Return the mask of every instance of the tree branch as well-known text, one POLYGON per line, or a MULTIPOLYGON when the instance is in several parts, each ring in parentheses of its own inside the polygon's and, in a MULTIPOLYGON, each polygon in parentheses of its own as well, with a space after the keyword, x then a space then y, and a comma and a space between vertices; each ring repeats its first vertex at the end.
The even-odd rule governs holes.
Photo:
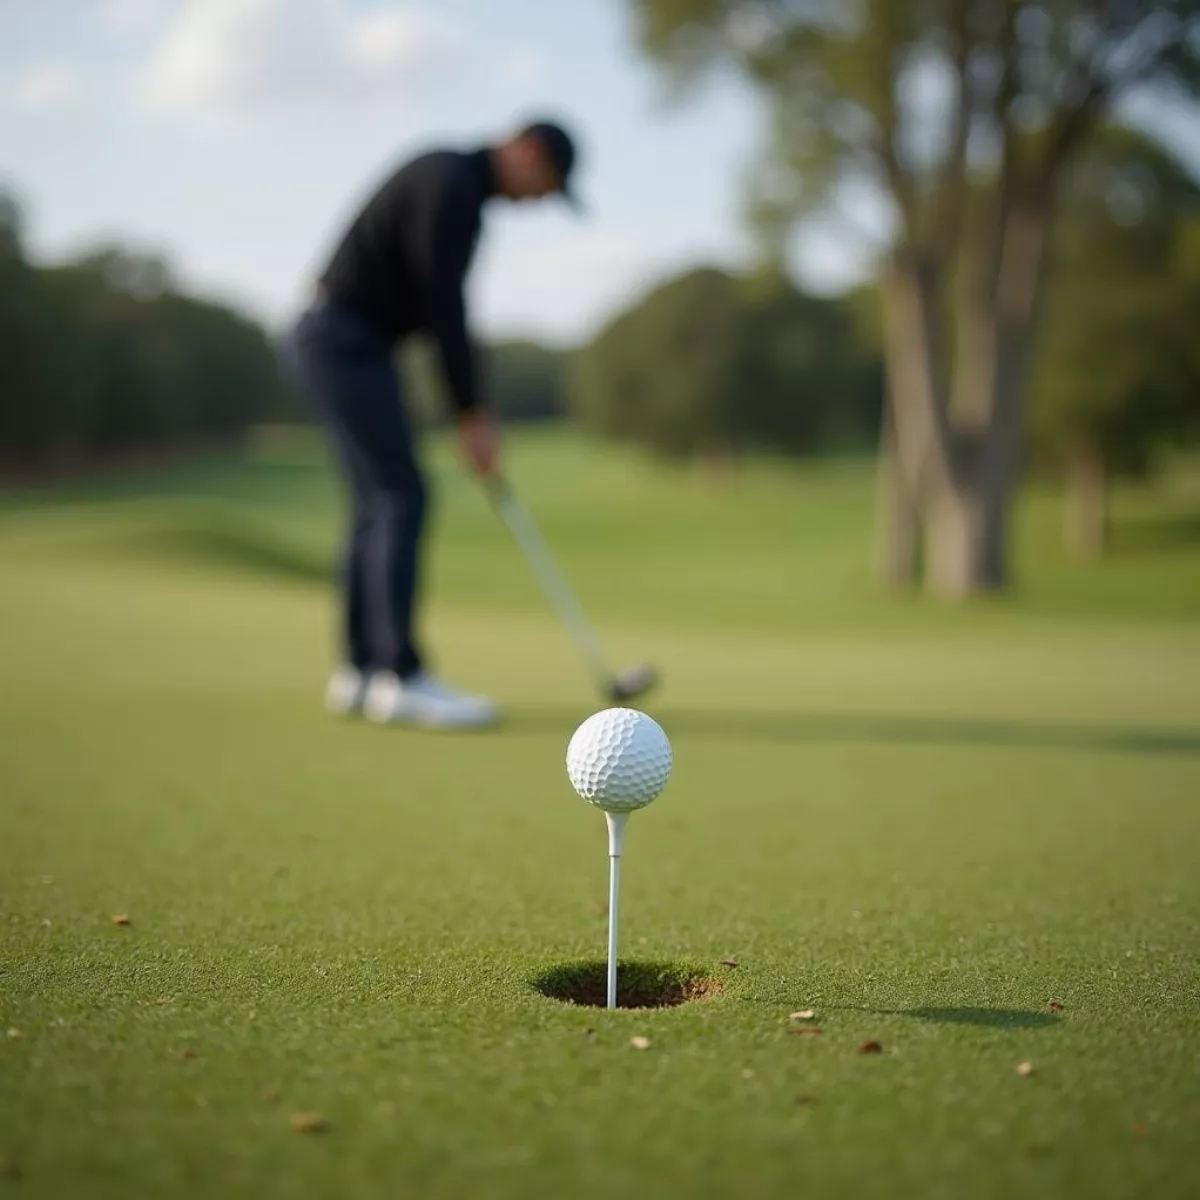
POLYGON ((1048 187, 1082 139, 1089 133, 1105 109, 1123 92, 1152 76, 1185 41, 1194 25, 1196 17, 1183 21, 1176 17, 1156 11, 1146 12, 1144 5, 1135 2, 1125 6, 1129 20, 1124 33, 1099 64, 1094 64, 1086 74, 1081 97, 1061 113, 1050 138, 1043 165, 1041 186, 1048 187), (1112 55, 1123 47, 1136 43, 1149 27, 1166 19, 1172 27, 1122 70, 1109 73, 1112 55))
POLYGON ((967 151, 974 106, 974 96, 968 74, 972 43, 968 27, 970 0, 956 0, 954 7, 953 33, 956 41, 954 63, 958 86, 958 106, 955 116, 951 140, 939 187, 940 197, 932 237, 938 244, 940 254, 945 257, 954 256, 961 242, 967 185, 966 176, 967 151))
POLYGON ((888 185, 901 216, 903 228, 901 242, 911 242, 918 233, 918 210, 915 181, 901 162, 898 149, 899 127, 896 97, 897 72, 895 58, 899 31, 892 6, 882 7, 880 36, 870 40, 875 52, 873 66, 880 111, 875 114, 880 130, 879 156, 888 185))
POLYGON ((990 227, 993 231, 991 245, 983 262, 979 285, 988 302, 994 297, 999 276, 1003 251, 1003 235, 1016 186, 1017 160, 1015 140, 1008 113, 1017 94, 1018 72, 1016 42, 1017 0, 1008 0, 999 37, 999 50, 1003 67, 994 110, 1001 143, 1001 160, 999 177, 995 186, 995 199, 990 227))

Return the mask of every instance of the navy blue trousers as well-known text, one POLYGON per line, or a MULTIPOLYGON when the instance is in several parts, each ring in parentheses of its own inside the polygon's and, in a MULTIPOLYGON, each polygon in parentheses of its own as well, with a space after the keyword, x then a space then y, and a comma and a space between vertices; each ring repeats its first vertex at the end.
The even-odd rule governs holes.
POLYGON ((352 496, 352 512, 342 566, 344 651, 346 661, 363 670, 394 670, 404 679, 421 670, 422 660, 412 631, 418 587, 421 543, 428 502, 428 489, 416 458, 411 428, 389 340, 355 314, 320 301, 300 318, 287 339, 287 362, 327 426, 352 496))

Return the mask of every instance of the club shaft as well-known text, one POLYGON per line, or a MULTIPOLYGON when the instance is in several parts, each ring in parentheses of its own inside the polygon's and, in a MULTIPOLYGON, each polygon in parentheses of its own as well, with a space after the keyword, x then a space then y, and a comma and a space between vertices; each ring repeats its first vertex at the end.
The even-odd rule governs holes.
POLYGON ((493 486, 493 496, 499 512, 525 556, 551 604, 556 610, 596 680, 602 687, 608 684, 611 676, 597 637, 581 605, 560 569, 549 547, 529 513, 505 483, 498 483, 493 486))

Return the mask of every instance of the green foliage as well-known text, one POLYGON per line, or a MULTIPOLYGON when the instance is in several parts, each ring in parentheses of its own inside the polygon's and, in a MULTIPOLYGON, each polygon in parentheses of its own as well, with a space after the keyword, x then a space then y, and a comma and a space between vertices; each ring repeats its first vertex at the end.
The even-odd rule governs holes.
POLYGON ((1109 472, 1142 473, 1153 465, 1154 451, 1163 444, 1195 432, 1200 421, 1200 287, 1200 188, 1176 163, 1145 137, 1113 128, 1095 140, 1068 179, 1058 232, 1055 270, 1048 298, 1041 361, 1033 383, 1030 441, 1038 462, 1056 467, 1076 449, 1098 454, 1109 472))
POLYGON ((845 303, 805 296, 773 271, 741 279, 715 269, 700 269, 665 284, 615 320, 575 357, 569 380, 573 410, 584 425, 607 436, 635 441, 665 455, 680 456, 754 448, 796 453, 869 444, 877 435, 881 398, 879 361, 859 337, 856 319, 845 303))
POLYGON ((263 329, 230 308, 190 297, 175 289, 163 262, 110 248, 64 266, 37 270, 23 258, 16 209, 7 204, 0 222, 0 461, 29 467, 53 461, 83 461, 98 455, 229 439, 253 424, 292 415, 292 400, 279 372, 274 348, 263 329))
MULTIPOLYGON (((559 419, 564 412, 563 354, 540 344, 523 341, 501 341, 485 347, 480 356, 484 395, 501 419, 509 423, 539 422, 559 419)), ((399 364, 406 386, 406 401, 419 422, 426 426, 439 426, 448 419, 448 402, 436 355, 427 340, 414 339, 399 350, 399 364)))
POLYGON ((965 180, 1032 187, 1067 161, 1105 108, 1130 89, 1153 79, 1168 100, 1200 91, 1200 4, 1195 0, 1162 0, 1138 5, 1123 0, 1066 0, 1050 5, 1013 0, 868 0, 853 5, 836 0, 629 0, 638 44, 680 86, 702 80, 715 68, 731 66, 759 90, 768 107, 772 127, 765 160, 750 182, 751 212, 771 247, 778 248, 795 220, 837 207, 845 184, 872 189, 892 207, 898 240, 916 246, 956 239, 965 180))
POLYGON ((45 360, 40 347, 47 331, 37 273, 24 256, 21 234, 20 214, 14 200, 0 193, 0 452, 26 452, 38 446, 43 418, 38 411, 40 367, 45 360))
POLYGON ((507 341, 493 344, 487 353, 488 385, 490 398, 500 416, 508 422, 536 422, 562 417, 565 407, 563 368, 563 356, 558 352, 538 344, 525 341, 507 341))

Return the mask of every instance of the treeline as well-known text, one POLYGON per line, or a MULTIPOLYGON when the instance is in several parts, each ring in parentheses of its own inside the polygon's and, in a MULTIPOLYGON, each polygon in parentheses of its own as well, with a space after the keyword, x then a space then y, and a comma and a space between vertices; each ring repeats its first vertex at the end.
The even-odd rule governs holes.
MULTIPOLYGON (((313 413, 280 366, 275 341, 259 324, 231 308, 183 294, 160 259, 117 248, 102 249, 69 263, 41 268, 30 261, 23 242, 20 211, 0 193, 0 470, 85 466, 146 451, 186 449, 235 441, 250 429, 263 423, 311 421, 313 413)), ((531 343, 513 340, 484 348, 489 396, 506 422, 554 420, 564 414, 563 355, 531 343)), ((413 405, 428 425, 445 421, 447 410, 430 348, 418 344, 405 352, 403 362, 413 405)))
MULTIPOLYGON (((880 355, 872 340, 868 293, 833 300, 808 297, 775 273, 743 277, 703 268, 669 282, 634 304, 581 349, 565 353, 524 341, 499 342, 483 349, 489 398, 505 422, 573 419, 588 431, 645 445, 660 455, 729 454, 752 448, 794 454, 874 444, 883 400, 880 355)), ((273 339, 261 326, 233 309, 182 293, 162 260, 117 248, 104 249, 69 263, 44 268, 29 261, 16 205, 0 201, 0 468, 88 465, 143 451, 170 450, 230 442, 262 423, 306 421, 313 415, 282 372, 273 339)), ((444 390, 429 346, 416 343, 401 358, 411 403, 424 424, 437 425, 448 419, 444 390)))
MULTIPOLYGON (((480 358, 488 402, 505 423, 533 423, 558 420, 567 412, 567 404, 564 372, 566 357, 564 353, 527 341, 501 341, 483 347, 480 358)), ((406 400, 424 425, 435 427, 447 423, 450 408, 433 347, 419 339, 401 351, 399 362, 406 386, 406 400)))
POLYGON ((232 440, 252 424, 295 418, 297 407, 278 370, 274 346, 260 325, 227 307, 188 296, 176 289, 163 262, 114 248, 53 268, 35 268, 24 251, 18 211, 13 203, 0 201, 0 465, 26 467, 95 461, 122 454, 232 440))
MULTIPOLYGON (((867 447, 877 443, 882 401, 882 369, 868 291, 831 300, 805 295, 774 271, 741 277, 704 267, 664 283, 615 318, 583 347, 564 353, 526 342, 502 342, 486 349, 489 399, 505 421, 534 421, 566 416, 592 433, 645 446, 662 457, 723 456, 751 449, 795 455, 867 447)), ((416 345, 402 359, 414 407, 428 424, 444 422, 447 407, 430 348, 416 345)))
MULTIPOLYGON (((878 294, 869 287, 833 299, 809 296, 771 269, 740 276, 705 267, 670 280, 636 301, 582 347, 565 353, 526 342, 502 342, 484 349, 489 398, 506 422, 570 419, 597 435, 628 441, 666 457, 727 456, 751 449, 796 456, 878 445, 886 385, 878 294)), ((1026 467, 1068 478, 1076 501, 1071 539, 1086 551, 1103 543, 1105 485, 1112 476, 1152 471, 1162 447, 1196 438, 1200 427, 1200 188, 1176 162, 1144 138, 1115 128, 1104 132, 1071 176, 1055 237, 1024 435, 1026 467)), ((290 392, 268 333, 236 311, 180 294, 162 262, 112 249, 53 269, 34 267, 24 253, 17 210, 0 202, 0 465, 86 460, 124 451, 226 440, 261 422, 308 419, 308 407, 290 392)), ((406 349, 403 364, 413 405, 429 425, 447 420, 444 392, 428 346, 406 349)))
POLYGON ((639 443, 664 456, 726 455, 750 449, 797 455, 869 446, 877 441, 883 401, 883 375, 880 355, 862 315, 864 298, 857 294, 832 300, 805 295, 780 274, 768 271, 740 278, 715 269, 699 269, 665 284, 611 323, 568 363, 567 390, 571 411, 585 427, 604 435, 639 443))

